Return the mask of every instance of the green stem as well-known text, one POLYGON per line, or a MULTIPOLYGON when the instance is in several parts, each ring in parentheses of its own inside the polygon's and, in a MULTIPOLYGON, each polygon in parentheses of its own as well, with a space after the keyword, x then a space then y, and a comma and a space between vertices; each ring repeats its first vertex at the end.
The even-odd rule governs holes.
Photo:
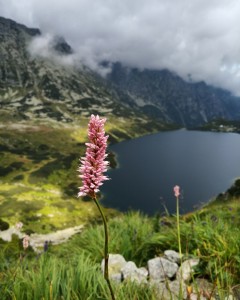
POLYGON ((180 259, 182 259, 181 243, 180 231, 180 227, 179 212, 179 200, 177 196, 177 222, 178 238, 178 245, 179 249, 180 259))
POLYGON ((111 284, 109 279, 108 264, 109 257, 108 248, 108 233, 107 222, 104 214, 103 213, 102 209, 98 202, 96 198, 96 194, 95 196, 94 194, 93 199, 101 215, 103 222, 104 226, 105 240, 104 257, 104 262, 105 260, 104 267, 104 277, 107 282, 108 286, 111 296, 112 300, 115 300, 115 298, 111 284))
MULTIPOLYGON (((178 244, 180 259, 180 263, 182 266, 182 255, 181 244, 180 227, 179 209, 179 199, 180 198, 176 197, 177 203, 177 209, 176 207, 177 213, 177 223, 178 239, 178 244)), ((181 272, 180 289, 180 296, 184 295, 183 294, 182 281, 182 270, 181 268, 181 272)))

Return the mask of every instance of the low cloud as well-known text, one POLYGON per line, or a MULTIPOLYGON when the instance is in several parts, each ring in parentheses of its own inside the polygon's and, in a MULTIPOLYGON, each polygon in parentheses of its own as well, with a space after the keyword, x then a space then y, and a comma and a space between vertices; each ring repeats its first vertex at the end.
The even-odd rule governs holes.
POLYGON ((161 69, 166 68, 175 72, 187 80, 190 75, 193 81, 202 81, 231 90, 235 94, 240 95, 240 29, 239 25, 240 5, 239 0, 197 0, 193 1, 185 0, 151 0, 147 1, 139 0, 67 0, 47 0, 0 0, 0 11, 3 16, 8 17, 32 27, 39 27, 44 34, 43 39, 34 41, 31 50, 37 52, 45 53, 50 55, 48 47, 50 37, 54 35, 63 36, 76 53, 70 58, 79 60, 96 70, 104 72, 104 68, 98 65, 103 61, 121 61, 124 65, 142 68, 161 69))
MULTIPOLYGON (((56 46, 58 42, 58 38, 54 35, 47 33, 36 37, 30 42, 28 46, 28 50, 32 57, 38 57, 50 59, 55 62, 64 66, 74 66, 79 68, 83 65, 87 66, 93 70, 96 71, 103 76, 106 76, 111 70, 111 63, 106 66, 99 63, 98 60, 92 58, 92 56, 86 53, 80 55, 79 52, 75 52, 66 54, 56 50, 55 46, 56 46)), ((61 40, 64 41, 66 40, 61 40)))

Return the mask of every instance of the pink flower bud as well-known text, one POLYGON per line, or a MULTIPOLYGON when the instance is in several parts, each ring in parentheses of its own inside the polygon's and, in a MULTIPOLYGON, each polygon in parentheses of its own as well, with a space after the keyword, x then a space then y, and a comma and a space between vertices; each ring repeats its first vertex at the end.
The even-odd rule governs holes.
POLYGON ((173 188, 175 197, 179 197, 180 195, 180 187, 177 185, 173 188))

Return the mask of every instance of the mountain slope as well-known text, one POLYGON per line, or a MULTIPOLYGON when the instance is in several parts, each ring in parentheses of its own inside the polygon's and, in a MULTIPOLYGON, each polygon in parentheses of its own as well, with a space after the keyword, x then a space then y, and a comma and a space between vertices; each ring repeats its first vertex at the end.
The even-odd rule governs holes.
POLYGON ((126 97, 123 93, 117 93, 101 76, 87 68, 78 64, 76 67, 66 61, 73 51, 63 38, 56 37, 51 41, 50 58, 30 55, 29 50, 29 44, 33 38, 41 36, 41 32, 37 29, 30 29, 11 20, 0 18, 0 58, 0 104, 1 116, 0 121, 17 121, 25 120, 29 122, 34 120, 43 121, 54 121, 64 123, 70 123, 79 122, 80 119, 89 117, 90 113, 99 114, 109 117, 120 117, 128 119, 140 126, 139 131, 148 123, 153 126, 153 131, 157 129, 162 129, 161 125, 153 125, 150 119, 140 112, 137 106, 133 103, 129 104, 126 97))
POLYGON ((142 124, 150 122, 150 119, 159 120, 160 123, 167 122, 190 128, 202 125, 216 119, 240 120, 240 99, 233 96, 227 91, 209 86, 202 82, 196 83, 186 82, 178 76, 167 70, 142 70, 124 67, 119 63, 112 64, 112 73, 107 75, 107 80, 88 68, 80 65, 72 66, 66 62, 73 52, 71 48, 62 37, 55 37, 51 42, 51 58, 29 55, 29 44, 34 37, 41 37, 41 32, 37 29, 30 29, 13 21, 0 17, 0 104, 2 119, 27 120, 37 119, 42 120, 53 120, 68 123, 79 121, 79 117, 87 117, 92 113, 97 113, 107 116, 115 116, 133 119, 144 120, 142 124))
POLYGON ((126 91, 133 102, 137 104, 141 109, 146 114, 168 122, 173 122, 186 127, 195 127, 215 119, 227 119, 229 120, 240 119, 240 99, 231 95, 231 93, 222 89, 209 86, 202 82, 194 83, 186 82, 178 76, 167 70, 142 70, 124 67, 119 63, 113 64, 112 72, 108 75, 108 79, 117 89, 126 91))
MULTIPOLYGON (((72 121, 74 114, 80 113, 89 115, 89 107, 92 103, 94 113, 94 106, 99 105, 103 113, 107 112, 110 104, 111 109, 115 105, 108 92, 104 91, 94 76, 87 70, 77 70, 72 67, 65 67, 53 60, 36 57, 31 57, 28 51, 28 45, 32 37, 41 34, 40 31, 29 29, 12 21, 1 18, 1 35, 0 54, 2 58, 0 64, 0 72, 1 102, 2 108, 13 113, 14 118, 17 117, 25 119, 34 118, 48 118, 67 122, 72 121)), ((67 44, 61 41, 59 44, 53 45, 52 50, 57 58, 58 53, 57 49, 67 49, 67 44)), ((60 53, 67 56, 70 53, 60 53)))

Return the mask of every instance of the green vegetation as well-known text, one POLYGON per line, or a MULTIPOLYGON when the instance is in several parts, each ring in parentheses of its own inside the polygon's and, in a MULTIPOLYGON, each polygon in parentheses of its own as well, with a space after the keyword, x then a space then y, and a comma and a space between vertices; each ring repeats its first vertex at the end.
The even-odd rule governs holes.
POLYGON ((199 128, 196 129, 198 129, 206 131, 226 132, 233 132, 240 133, 240 121, 233 121, 221 119, 217 119, 217 120, 212 121, 199 128))
MULTIPOLYGON (((23 259, 19 261, 19 256, 23 251, 21 245, 16 237, 9 243, 2 242, 0 256, 0 276, 1 280, 0 287, 2 299, 104 299, 108 299, 108 290, 100 269, 100 263, 103 257, 103 249, 104 239, 103 226, 96 220, 96 224, 88 225, 83 232, 72 237, 69 242, 56 246, 50 246, 49 250, 39 256, 28 249, 23 259)), ((240 272, 240 259, 239 255, 240 243, 240 198, 232 198, 226 203, 214 202, 194 213, 180 217, 181 239, 182 253, 187 257, 196 256, 200 258, 200 264, 195 271, 192 286, 198 278, 205 278, 214 284, 214 292, 218 293, 220 299, 225 299, 226 295, 230 293, 233 286, 239 284, 240 272)), ((177 220, 176 216, 157 216, 150 218, 136 212, 131 212, 108 220, 110 236, 110 253, 120 253, 128 260, 132 260, 139 266, 145 266, 148 259, 163 254, 164 250, 171 249, 178 251, 178 241, 177 220)), ((117 299, 154 299, 154 291, 149 287, 139 286, 132 283, 114 284, 114 289, 117 299)))
MULTIPOLYGON (((81 118, 80 123, 62 124, 55 122, 42 123, 36 120, 27 123, 23 122, 15 123, 5 122, 4 127, 0 127, 0 207, 2 220, 12 225, 19 221, 23 222, 29 230, 40 233, 48 232, 54 229, 61 229, 81 224, 90 221, 96 214, 96 209, 91 201, 77 199, 78 187, 80 184, 76 171, 78 167, 80 157, 84 154, 87 137, 87 130, 88 118, 81 118)), ((158 131, 162 126, 155 123, 150 124, 143 119, 129 118, 117 118, 109 117, 106 129, 109 135, 109 139, 111 143, 118 142, 124 139, 132 138, 152 132, 158 131)), ((112 153, 108 156, 112 167, 116 167, 116 161, 112 153)), ((112 215, 117 213, 110 209, 106 213, 112 215)))
MULTIPOLYGON (((79 161, 85 150, 87 119, 83 119, 80 126, 48 126, 36 123, 30 127, 19 123, 17 129, 10 125, 0 129, 1 158, 0 208, 1 214, 0 227, 1 231, 21 220, 24 225, 23 232, 45 233, 85 223, 85 228, 83 232, 72 237, 67 243, 56 246, 51 246, 47 253, 38 255, 30 249, 24 254, 20 240, 15 236, 11 243, 0 241, 0 294, 3 299, 108 299, 108 290, 100 269, 100 263, 103 257, 104 234, 99 214, 95 206, 87 197, 82 200, 76 199, 79 183, 76 172, 79 161)), ((198 256, 201 262, 194 276, 194 281, 198 278, 204 278, 212 282, 222 299, 230 292, 233 286, 239 284, 240 272, 240 259, 239 255, 240 243, 240 178, 233 187, 210 203, 196 212, 180 217, 181 246, 182 252, 187 257, 198 256)), ((177 216, 157 216, 150 218, 135 212, 124 215, 110 209, 105 209, 109 225, 110 240, 109 253, 121 253, 127 260, 132 260, 139 266, 145 266, 148 259, 161 255, 168 249, 178 250, 177 216)), ((140 121, 119 118, 115 120, 110 118, 106 128, 112 142, 117 142, 127 138, 132 138, 149 131, 148 125, 144 126, 140 121), (141 130, 137 131, 138 124, 142 124, 141 130)), ((134 285, 133 282, 113 286, 117 299, 154 299, 154 291, 149 287, 134 285)), ((111 166, 116 168, 116 161, 111 153, 111 166)))
MULTIPOLYGON (((175 125, 161 124, 150 119, 169 120, 192 127, 202 124, 204 114, 209 119, 222 114, 223 110, 239 118, 239 103, 225 91, 207 87, 204 83, 189 84, 166 70, 158 72, 152 71, 125 70, 120 66, 121 78, 108 78, 120 88, 112 87, 95 73, 87 69, 77 70, 60 66, 55 62, 43 59, 31 59, 27 53, 25 39, 30 40, 32 35, 39 34, 36 30, 28 29, 13 22, 2 18, 3 30, 3 37, 1 52, 4 58, 0 62, 3 74, 0 89, 1 103, 0 148, 0 230, 5 230, 20 221, 24 224, 23 233, 45 233, 85 223, 83 232, 72 237, 67 243, 56 246, 51 245, 47 252, 38 255, 30 247, 24 252, 21 241, 14 234, 11 242, 0 241, 0 300, 15 300, 108 299, 108 290, 100 269, 100 263, 103 257, 104 234, 100 216, 94 204, 86 197, 80 200, 76 198, 80 183, 76 172, 79 161, 85 150, 88 118, 91 113, 105 115, 108 119, 106 128, 110 143, 116 143, 120 141, 163 130, 176 129, 175 125), (135 106, 136 98, 146 105, 142 109, 135 106), (20 54, 13 58, 15 52, 20 54)), ((193 277, 193 285, 198 278, 204 278, 212 283, 221 300, 232 291, 234 286, 239 285, 240 271, 240 179, 235 185, 208 205, 193 213, 181 217, 178 223, 178 217, 158 214, 152 218, 133 212, 124 215, 110 209, 104 209, 109 222, 110 242, 110 253, 121 253, 128 260, 132 260, 139 266, 145 266, 148 259, 161 255, 167 249, 179 250, 179 240, 182 252, 186 257, 198 256, 201 262, 193 277)), ((118 300, 155 300, 152 288, 126 283, 113 286, 118 300)), ((240 126, 239 122, 228 122, 220 120, 204 126, 206 130, 229 131, 239 131, 240 126)), ((116 168, 116 161, 111 153, 110 158, 111 166, 116 168)))
MULTIPOLYGON (((0 285, 2 300, 9 299, 27 300, 52 299, 64 299, 69 300, 76 299, 87 300, 108 299, 108 291, 98 265, 94 264, 90 258, 84 252, 80 253, 73 250, 73 256, 66 258, 58 257, 51 254, 44 254, 37 260, 35 259, 30 261, 26 256, 16 270, 10 268, 3 276, 0 285)), ((143 286, 137 288, 134 284, 129 283, 122 285, 114 285, 115 290, 117 291, 118 299, 153 299, 151 290, 143 286)))

